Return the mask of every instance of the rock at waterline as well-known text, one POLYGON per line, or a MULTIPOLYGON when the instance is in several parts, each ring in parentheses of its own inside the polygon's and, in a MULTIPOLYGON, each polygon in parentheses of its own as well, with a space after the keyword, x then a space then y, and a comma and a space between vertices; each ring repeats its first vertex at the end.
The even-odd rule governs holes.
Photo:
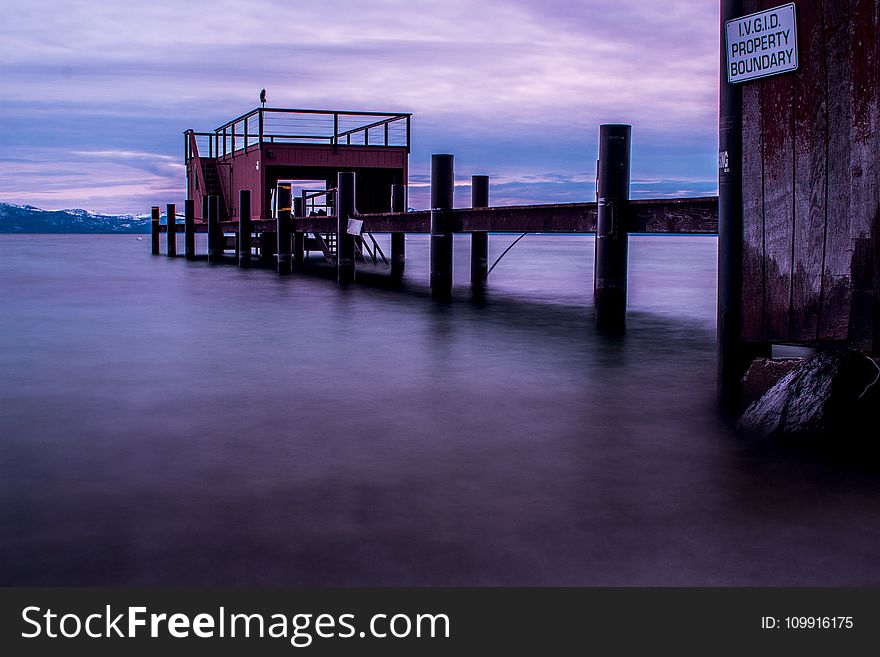
POLYGON ((869 387, 879 374, 873 361, 861 354, 847 351, 823 351, 810 358, 802 361, 748 407, 737 423, 737 429, 760 436, 811 436, 824 435, 834 431, 853 429, 868 415, 872 415, 875 423, 880 415, 876 410, 880 405, 880 382, 869 387))
POLYGON ((750 404, 761 397, 783 377, 794 369, 802 362, 802 358, 767 358, 759 357, 752 362, 742 381, 742 390, 744 399, 750 404))

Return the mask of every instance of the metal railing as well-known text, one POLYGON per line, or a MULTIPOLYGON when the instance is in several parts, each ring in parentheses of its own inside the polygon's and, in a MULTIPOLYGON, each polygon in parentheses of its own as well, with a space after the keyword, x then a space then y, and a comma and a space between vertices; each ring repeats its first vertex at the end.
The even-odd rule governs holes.
POLYGON ((324 215, 335 216, 336 189, 320 190, 310 190, 304 189, 301 193, 303 212, 303 216, 319 216, 324 215))
POLYGON ((335 146, 356 146, 403 147, 410 151, 410 134, 411 114, 359 111, 292 109, 275 108, 257 108, 218 127, 212 132, 185 131, 185 162, 193 156, 191 141, 196 144, 202 157, 217 158, 234 157, 266 143, 282 144, 287 143, 320 144, 335 146))

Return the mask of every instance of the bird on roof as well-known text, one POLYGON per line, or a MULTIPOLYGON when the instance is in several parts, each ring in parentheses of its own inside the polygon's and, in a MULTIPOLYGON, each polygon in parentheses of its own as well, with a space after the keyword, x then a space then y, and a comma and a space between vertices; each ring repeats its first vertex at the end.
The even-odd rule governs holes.
POLYGON ((260 93, 260 101, 262 106, 265 107, 266 101, 266 90, 262 89, 260 93))

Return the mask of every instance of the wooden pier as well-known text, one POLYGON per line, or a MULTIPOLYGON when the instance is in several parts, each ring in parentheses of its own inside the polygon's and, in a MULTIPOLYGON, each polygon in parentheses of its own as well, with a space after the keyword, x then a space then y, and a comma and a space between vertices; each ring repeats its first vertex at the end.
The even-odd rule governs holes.
MULTIPOLYGON (((382 264, 392 279, 401 277, 406 265, 405 234, 430 235, 430 286, 433 297, 449 299, 453 288, 452 245, 455 234, 471 235, 470 282, 476 288, 484 287, 489 272, 488 243, 493 233, 596 234, 593 287, 597 323, 604 328, 622 330, 626 319, 628 234, 719 234, 718 327, 719 380, 723 397, 735 398, 743 374, 755 355, 768 354, 773 343, 879 352, 880 336, 880 87, 876 84, 880 59, 880 4, 875 0, 855 0, 829 5, 804 0, 796 2, 801 67, 738 84, 726 78, 725 21, 749 20, 751 12, 792 9, 757 0, 722 0, 718 197, 630 200, 631 126, 600 125, 595 202, 492 207, 488 176, 472 175, 470 207, 456 207, 454 196, 455 166, 452 154, 434 154, 431 163, 431 208, 409 212, 406 201, 410 146, 410 113, 257 108, 209 132, 184 132, 187 196, 183 216, 184 256, 195 259, 195 233, 208 233, 208 261, 275 267, 280 275, 303 271, 305 252, 320 252, 344 285, 357 279, 358 262, 382 264), (385 254, 374 237, 378 232, 391 234, 391 253, 385 254), (319 188, 292 192, 297 183, 315 182, 319 188)), ((160 233, 167 232, 166 252, 176 256, 178 227, 175 206, 168 206, 169 226, 160 225, 160 207, 152 208, 152 254, 160 254, 160 233)))
MULTIPOLYGON (((185 256, 194 259, 195 232, 208 234, 208 261, 225 262, 227 254, 242 268, 255 262, 276 268, 280 275, 302 270, 305 250, 320 252, 326 261, 335 266, 340 284, 355 281, 358 260, 386 265, 390 277, 399 277, 405 268, 405 235, 409 233, 430 235, 430 289, 435 298, 450 299, 453 285, 452 242, 455 234, 471 235, 471 284, 484 287, 488 274, 488 242, 492 233, 597 234, 594 285, 598 323, 605 328, 624 328, 627 275, 627 236, 631 233, 715 234, 717 230, 717 197, 630 200, 630 126, 612 125, 600 127, 598 198, 597 202, 508 206, 489 206, 489 177, 472 175, 471 208, 454 207, 454 156, 448 153, 431 156, 431 210, 406 211, 410 115, 297 110, 257 109, 209 133, 184 132, 189 192, 215 191, 187 201, 184 216, 185 256), (298 117, 319 116, 333 129, 325 135, 269 131, 264 113, 298 117), (304 191, 294 199, 291 186, 298 180, 324 180, 325 189, 304 191), (340 116, 371 118, 365 126, 340 130, 340 116), (378 233, 391 233, 390 260, 373 237, 378 233), (404 121, 405 135, 393 143, 391 125, 404 121), (199 139, 207 140, 208 157, 200 156, 199 139), (382 140, 370 139, 373 130, 381 130, 382 140), (231 192, 236 181, 250 185, 231 192), (255 135, 248 132, 254 123, 259 127, 255 135), (218 172, 226 168, 226 185, 218 172), (360 143, 352 143, 353 136, 360 134, 360 143), (346 170, 353 161, 360 166, 346 170)), ((157 208, 153 208, 153 253, 158 253, 159 233, 167 232, 166 253, 176 256, 177 223, 159 225, 157 208)), ((176 216, 174 206, 168 206, 167 217, 176 216)))
MULTIPOLYGON (((243 268, 256 264, 275 267, 280 275, 303 271, 305 251, 318 252, 337 269, 339 283, 354 282, 358 261, 386 265, 390 277, 399 278, 405 268, 405 234, 416 233, 430 235, 430 289, 435 298, 449 299, 453 288, 452 243, 455 234, 471 235, 471 284, 484 287, 489 272, 488 243, 491 233, 577 234, 597 233, 594 289, 599 324, 623 329, 626 303, 627 237, 630 233, 716 234, 717 230, 717 197, 629 200, 630 126, 602 126, 600 132, 598 195, 597 202, 509 206, 490 206, 488 175, 472 175, 471 208, 454 207, 454 155, 434 154, 431 163, 431 209, 411 212, 406 205, 411 118, 409 113, 257 108, 207 133, 188 130, 183 134, 188 197, 184 214, 185 256, 195 258, 195 233, 207 233, 209 262, 233 261, 243 268), (391 234, 391 253, 386 256, 373 236, 378 233, 391 234), (294 184, 308 182, 324 187, 293 193, 294 184)), ((177 223, 160 225, 158 208, 153 208, 153 254, 159 254, 159 233, 167 233, 167 255, 176 255, 177 223)), ((166 216, 176 216, 173 205, 168 207, 166 216)))

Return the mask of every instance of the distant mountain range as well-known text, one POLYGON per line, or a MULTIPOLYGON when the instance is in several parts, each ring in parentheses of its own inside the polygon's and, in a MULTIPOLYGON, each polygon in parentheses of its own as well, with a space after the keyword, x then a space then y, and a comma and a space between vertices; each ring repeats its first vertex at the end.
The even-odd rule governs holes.
POLYGON ((0 203, 0 233, 150 233, 150 215, 115 215, 96 213, 80 209, 58 210, 45 210, 27 205, 0 203))

